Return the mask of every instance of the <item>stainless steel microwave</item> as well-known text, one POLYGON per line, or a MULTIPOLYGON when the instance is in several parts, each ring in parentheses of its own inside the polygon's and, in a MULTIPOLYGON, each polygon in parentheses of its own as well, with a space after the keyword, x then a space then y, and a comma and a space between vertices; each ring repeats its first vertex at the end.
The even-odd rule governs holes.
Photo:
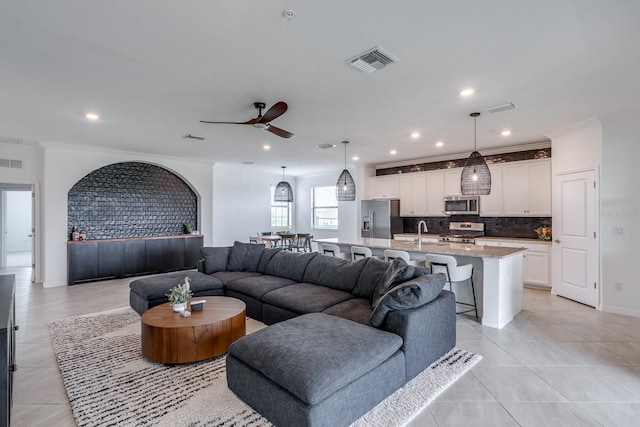
POLYGON ((479 215, 480 211, 479 206, 479 196, 451 195, 444 197, 444 215, 479 215))

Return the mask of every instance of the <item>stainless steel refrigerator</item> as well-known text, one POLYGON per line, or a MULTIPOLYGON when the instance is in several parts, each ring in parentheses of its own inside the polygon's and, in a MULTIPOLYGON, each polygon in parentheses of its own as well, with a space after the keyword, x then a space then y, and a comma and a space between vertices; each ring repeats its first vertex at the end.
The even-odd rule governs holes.
POLYGON ((373 200, 362 200, 361 205, 362 220, 361 221, 361 237, 375 238, 392 239, 394 234, 403 233, 403 222, 400 216, 400 201, 396 199, 377 199, 373 200))

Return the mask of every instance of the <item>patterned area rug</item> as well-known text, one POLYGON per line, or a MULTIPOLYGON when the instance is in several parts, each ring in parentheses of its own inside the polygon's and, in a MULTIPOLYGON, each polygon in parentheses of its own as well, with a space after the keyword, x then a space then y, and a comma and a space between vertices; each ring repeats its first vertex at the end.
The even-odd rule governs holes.
MULTIPOLYGON (((269 422, 236 397, 228 388, 226 382, 226 357, 222 356, 208 361, 185 365, 167 366, 148 361, 142 357, 140 339, 140 316, 129 307, 55 321, 49 324, 54 349, 73 413, 78 426, 185 426, 193 427, 214 426, 271 426, 269 422)), ((480 356, 455 348, 446 355, 354 423, 352 427, 389 426, 403 426, 439 394, 483 358, 480 356)))

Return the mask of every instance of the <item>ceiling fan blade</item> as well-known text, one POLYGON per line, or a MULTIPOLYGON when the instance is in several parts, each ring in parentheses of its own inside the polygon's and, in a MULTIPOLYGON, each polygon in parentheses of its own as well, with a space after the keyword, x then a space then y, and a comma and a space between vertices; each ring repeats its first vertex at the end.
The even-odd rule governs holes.
POLYGON ((236 122, 216 121, 205 121, 201 120, 200 122, 202 123, 215 124, 247 124, 251 125, 255 124, 258 120, 258 118, 255 118, 245 122, 236 122))
POLYGON ((280 101, 272 106, 263 116, 258 119, 260 123, 268 123, 273 120, 277 118, 283 114, 287 111, 287 103, 280 101))
POLYGON ((296 135, 287 131, 276 127, 272 125, 270 125, 264 130, 266 130, 274 134, 283 138, 291 138, 295 136, 296 135))

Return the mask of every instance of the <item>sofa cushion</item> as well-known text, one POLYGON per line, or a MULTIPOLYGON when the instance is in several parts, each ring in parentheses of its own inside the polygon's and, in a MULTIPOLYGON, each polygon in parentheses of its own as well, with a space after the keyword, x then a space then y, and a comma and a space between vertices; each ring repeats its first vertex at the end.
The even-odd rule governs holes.
POLYGON ((391 289, 399 284, 411 279, 415 271, 414 267, 408 264, 407 262, 400 258, 395 258, 380 279, 374 291, 372 299, 372 307, 374 307, 382 296, 391 289))
POLYGON ((247 277, 232 281, 226 285, 226 289, 241 293, 252 297, 258 300, 262 300, 262 298, 266 293, 276 289, 296 283, 292 280, 268 275, 255 276, 247 277))
POLYGON ((266 268, 269 262, 274 255, 279 252, 282 251, 282 248, 266 248, 262 253, 258 267, 258 272, 264 274, 265 274, 266 270, 266 268))
POLYGON ((202 247, 200 251, 204 259, 204 274, 210 274, 218 271, 222 271, 226 270, 228 260, 231 247, 202 247))
POLYGON ((392 288, 379 299, 377 303, 373 308, 370 322, 372 326, 377 327, 382 324, 387 313, 393 310, 402 310, 416 308, 432 301, 441 293, 446 281, 446 275, 442 273, 423 275, 400 284, 392 288))
MULTIPOLYGON (((396 354, 402 344, 401 336, 366 326, 344 319, 320 313, 301 316, 273 325, 239 339, 229 347, 229 355, 240 360, 308 405, 314 405, 320 403, 339 390, 376 368, 396 354)), ((393 372, 394 378, 403 373, 393 372)))
POLYGON ((131 291, 143 297, 148 301, 156 299, 166 299, 165 294, 173 287, 184 282, 185 277, 190 277, 190 287, 194 294, 223 288, 223 282, 216 278, 206 274, 195 271, 181 271, 156 275, 143 278, 132 281, 129 286, 131 291))
POLYGON ((334 289, 352 292, 363 269, 369 260, 368 258, 363 259, 353 262, 350 260, 319 254, 310 261, 304 274, 303 282, 316 284, 334 289))
POLYGON ((230 251, 228 262, 226 268, 227 271, 236 271, 257 272, 260 260, 265 247, 265 244, 257 244, 245 243, 236 241, 230 251))
POLYGON ((245 278, 250 277, 260 276, 262 274, 255 272, 248 272, 226 271, 220 271, 211 274, 211 276, 219 280, 223 283, 225 287, 233 281, 245 278))
POLYGON ((280 251, 273 256, 267 265, 265 270, 265 274, 290 279, 298 282, 302 282, 305 271, 309 262, 318 254, 316 253, 301 253, 286 251, 280 251))
POLYGON ((314 312, 321 312, 329 307, 354 297, 350 293, 325 287, 307 283, 296 283, 289 286, 277 289, 267 293, 263 297, 263 302, 297 313, 302 314, 314 312))
POLYGON ((369 326, 372 312, 371 303, 370 299, 358 298, 353 298, 332 306, 324 310, 323 313, 329 314, 369 326))
POLYGON ((390 265, 390 262, 374 258, 369 258, 369 260, 363 268, 353 291, 354 296, 361 298, 365 298, 371 301, 376 286, 390 265))

